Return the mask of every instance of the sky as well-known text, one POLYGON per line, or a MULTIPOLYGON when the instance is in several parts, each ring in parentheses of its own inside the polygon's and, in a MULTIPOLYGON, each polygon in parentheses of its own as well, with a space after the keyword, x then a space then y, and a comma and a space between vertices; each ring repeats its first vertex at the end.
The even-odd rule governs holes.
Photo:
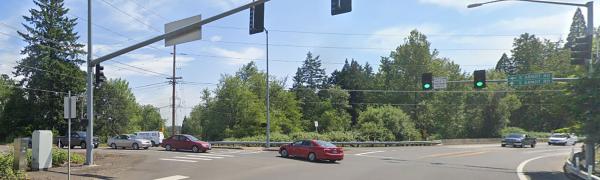
MULTIPOLYGON (((472 0, 354 0, 352 12, 335 16, 330 15, 330 0, 271 0, 266 5, 265 26, 269 31, 269 68, 271 76, 280 79, 287 79, 288 86, 293 83, 291 79, 309 51, 319 56, 327 73, 341 68, 346 59, 354 59, 362 64, 367 63, 378 69, 380 59, 403 42, 410 31, 416 29, 427 35, 432 47, 440 52, 438 56, 448 58, 461 66, 463 71, 470 74, 473 70, 493 68, 503 52, 509 54, 514 37, 526 32, 554 41, 566 39, 576 7, 520 2, 502 2, 471 9, 465 8, 468 4, 483 1, 472 0)), ((235 73, 242 65, 255 61, 260 70, 266 70, 265 33, 248 35, 249 11, 247 10, 205 25, 202 29, 202 40, 177 45, 176 74, 182 77, 182 83, 176 85, 176 124, 181 125, 184 116, 188 116, 192 108, 199 103, 201 90, 205 88, 213 90, 223 75, 235 73)), ((92 0, 92 45, 95 58, 164 33, 164 24, 181 19, 198 15, 206 18, 245 4, 252 0, 92 0)), ((150 104, 160 108, 161 117, 167 120, 167 125, 171 125, 171 87, 166 78, 172 74, 172 47, 165 47, 164 40, 136 50, 103 63, 105 75, 109 78, 118 78, 128 80, 139 104, 150 104)), ((18 35, 17 30, 24 31, 22 15, 29 15, 28 10, 36 7, 32 0, 3 0, 0 9, 0 74, 11 74, 15 65, 23 56, 19 51, 26 45, 18 35)), ((70 9, 68 17, 78 18, 76 30, 80 37, 79 42, 87 45, 87 0, 65 0, 65 6, 70 9)), ((573 0, 567 2, 586 3, 581 0, 573 0)), ((599 25, 600 21, 596 17, 595 24, 599 25)), ((595 11, 599 11, 597 3, 595 11)))

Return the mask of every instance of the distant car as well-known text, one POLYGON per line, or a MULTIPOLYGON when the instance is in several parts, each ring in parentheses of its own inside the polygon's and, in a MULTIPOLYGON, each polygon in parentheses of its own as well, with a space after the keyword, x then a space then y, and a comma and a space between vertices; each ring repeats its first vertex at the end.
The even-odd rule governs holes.
POLYGON ((120 147, 124 148, 123 149, 127 148, 136 149, 136 150, 141 148, 146 149, 153 145, 152 144, 150 140, 139 138, 137 136, 130 134, 122 134, 124 135, 120 135, 112 137, 113 138, 108 139, 107 143, 111 148, 116 149, 120 147))
POLYGON ((501 146, 503 147, 507 146, 518 147, 530 146, 531 148, 535 148, 537 141, 536 143, 536 138, 530 137, 530 136, 526 134, 522 134, 514 133, 515 134, 510 134, 504 138, 501 142, 501 146))
POLYGON ((195 137, 191 135, 183 134, 179 134, 181 135, 175 135, 166 139, 163 140, 162 147, 164 147, 166 151, 179 150, 190 150, 194 152, 203 152, 203 153, 211 149, 212 148, 210 143, 202 141, 195 137))
MULTIPOLYGON (((87 141, 87 133, 83 131, 74 131, 76 132, 71 132, 70 141, 71 139, 71 147, 69 148, 73 148, 76 146, 80 146, 82 150, 83 149, 87 149, 86 148, 89 143, 87 141)), ((69 137, 63 136, 58 136, 53 139, 53 143, 57 145, 58 147, 62 148, 68 145, 68 143, 69 137)), ((93 148, 97 148, 99 146, 99 142, 98 137, 93 137, 93 148)))
POLYGON ((158 131, 142 131, 140 132, 136 132, 134 133, 138 138, 147 139, 151 141, 152 145, 153 146, 155 147, 160 145, 162 142, 164 138, 164 134, 162 132, 158 131))
POLYGON ((576 144, 578 140, 577 136, 568 134, 556 133, 550 136, 548 141, 548 145, 576 145, 576 144))
POLYGON ((306 158, 310 161, 327 160, 333 162, 343 160, 344 154, 343 149, 329 142, 318 140, 302 140, 298 141, 285 145, 281 146, 279 152, 282 157, 286 158, 291 156, 295 157, 306 158))

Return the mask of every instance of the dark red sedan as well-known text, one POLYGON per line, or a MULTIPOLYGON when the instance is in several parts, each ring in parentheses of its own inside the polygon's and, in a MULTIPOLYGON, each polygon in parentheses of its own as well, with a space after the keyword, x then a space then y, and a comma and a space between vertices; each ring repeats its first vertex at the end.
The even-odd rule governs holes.
POLYGON ((285 145, 281 146, 279 152, 281 156, 286 158, 291 156, 296 157, 306 158, 310 161, 327 160, 334 162, 339 160, 343 160, 344 154, 342 148, 338 147, 331 143, 325 141, 317 140, 300 140, 302 141, 297 141, 290 144, 285 145))
POLYGON ((166 151, 179 150, 190 150, 194 152, 206 152, 206 151, 211 149, 211 145, 207 142, 201 141, 195 137, 190 135, 185 134, 181 134, 179 135, 175 135, 166 139, 164 139, 162 143, 162 147, 164 147, 166 151))

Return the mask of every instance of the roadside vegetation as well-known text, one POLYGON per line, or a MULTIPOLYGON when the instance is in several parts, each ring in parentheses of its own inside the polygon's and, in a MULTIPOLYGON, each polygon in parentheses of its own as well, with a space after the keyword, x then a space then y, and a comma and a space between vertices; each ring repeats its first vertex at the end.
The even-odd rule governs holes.
MULTIPOLYGON (((26 179, 26 175, 25 171, 13 171, 13 166, 14 152, 12 151, 12 147, 10 147, 9 151, 5 152, 0 152, 0 179, 26 179)), ((59 167, 66 166, 68 161, 68 151, 64 149, 54 148, 52 150, 52 167, 59 167)), ((80 165, 84 163, 84 156, 81 154, 71 152, 71 161, 72 165, 80 165)), ((28 149, 26 154, 27 164, 27 170, 31 169, 32 161, 32 153, 31 149, 28 149)))

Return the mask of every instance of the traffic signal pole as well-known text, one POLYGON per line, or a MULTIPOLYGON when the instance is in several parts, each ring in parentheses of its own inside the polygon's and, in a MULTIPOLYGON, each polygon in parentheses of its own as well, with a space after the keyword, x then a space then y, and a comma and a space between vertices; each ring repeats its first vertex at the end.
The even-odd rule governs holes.
MULTIPOLYGON (((87 20, 88 18, 87 31, 87 66, 88 64, 87 71, 87 113, 88 125, 86 131, 86 142, 88 142, 86 149, 86 156, 85 165, 93 165, 93 118, 94 120, 93 109, 93 67, 96 65, 92 63, 92 26, 91 28, 92 22, 92 5, 91 0, 88 0, 88 15, 87 20)), ((67 136, 70 137, 70 134, 67 136)))
MULTIPOLYGON (((587 167, 592 169, 592 171, 595 167, 595 143, 593 140, 595 138, 591 138, 592 140, 586 140, 585 145, 585 156, 587 167)), ((591 1, 586 3, 587 12, 587 19, 588 23, 587 30, 587 34, 593 38, 594 36, 593 5, 593 1, 591 1)), ((593 77, 594 71, 594 56, 592 55, 589 63, 588 72, 588 78, 595 78, 593 77)), ((591 120, 592 116, 591 111, 589 111, 588 116, 588 124, 591 120)), ((596 48, 600 48, 600 47, 596 47, 596 48)), ((591 43, 590 46, 592 46, 591 43)))

